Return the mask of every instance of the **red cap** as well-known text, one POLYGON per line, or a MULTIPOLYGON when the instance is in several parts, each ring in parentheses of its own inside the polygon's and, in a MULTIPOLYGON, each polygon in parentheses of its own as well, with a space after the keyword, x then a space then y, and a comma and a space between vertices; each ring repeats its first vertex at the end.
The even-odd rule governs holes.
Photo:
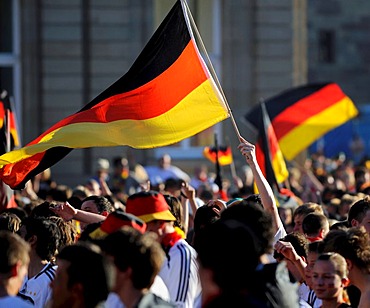
POLYGON ((140 192, 132 195, 127 199, 126 204, 126 212, 132 214, 136 216, 142 220, 147 223, 154 220, 175 221, 176 219, 170 211, 169 206, 166 201, 163 195, 155 191, 150 191, 146 192, 140 192))

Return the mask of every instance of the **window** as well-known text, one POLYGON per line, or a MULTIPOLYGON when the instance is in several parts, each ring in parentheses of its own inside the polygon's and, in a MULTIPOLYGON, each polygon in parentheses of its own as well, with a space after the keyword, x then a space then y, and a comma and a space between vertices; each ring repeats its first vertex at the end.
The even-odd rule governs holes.
POLYGON ((319 33, 319 49, 318 58, 320 63, 334 63, 335 61, 335 35, 334 31, 328 30, 320 30, 319 33))
POLYGON ((19 0, 0 0, 0 88, 6 90, 15 106, 15 111, 19 124, 20 122, 21 81, 20 50, 20 15, 19 0))
MULTIPOLYGON (((204 0, 200 1, 194 0, 188 0, 189 7, 210 59, 219 79, 221 79, 221 6, 221 0, 204 0)), ((210 146, 214 144, 214 134, 220 135, 222 127, 221 122, 214 126, 176 144, 167 147, 155 149, 155 154, 157 158, 164 153, 169 153, 173 158, 194 159, 203 157, 203 150, 205 146, 210 146)), ((155 2, 154 29, 156 29, 173 6, 175 2, 158 0, 155 2)))

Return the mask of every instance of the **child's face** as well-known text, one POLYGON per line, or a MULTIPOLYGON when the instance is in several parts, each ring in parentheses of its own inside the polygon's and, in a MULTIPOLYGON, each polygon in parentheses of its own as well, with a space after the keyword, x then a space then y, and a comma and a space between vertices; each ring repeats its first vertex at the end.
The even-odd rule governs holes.
POLYGON ((307 285, 312 289, 313 289, 312 280, 312 276, 313 270, 318 254, 315 252, 308 252, 307 257, 307 265, 305 269, 305 280, 307 285))
POLYGON ((317 260, 315 263, 312 274, 312 282, 313 288, 317 297, 322 300, 335 298, 342 295, 340 294, 343 292, 344 284, 342 279, 336 271, 333 263, 329 260, 317 260))

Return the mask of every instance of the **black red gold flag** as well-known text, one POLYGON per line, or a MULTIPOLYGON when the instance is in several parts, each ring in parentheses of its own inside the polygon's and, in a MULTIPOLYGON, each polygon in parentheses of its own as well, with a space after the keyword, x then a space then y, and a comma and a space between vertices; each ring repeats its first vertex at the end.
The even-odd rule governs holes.
POLYGON ((233 158, 231 148, 228 146, 224 146, 220 145, 217 150, 216 147, 212 146, 206 146, 203 151, 203 154, 205 158, 206 158, 213 163, 216 163, 216 153, 220 166, 229 165, 233 162, 233 158))
MULTIPOLYGON (((318 84, 310 84, 287 90, 265 101, 266 109, 270 119, 280 147, 285 159, 291 160, 301 152, 326 133, 350 120, 358 115, 358 110, 353 102, 342 90, 336 83, 320 83, 318 84)), ((245 115, 245 119, 257 128, 259 124, 257 120, 261 111, 258 105, 245 115)))
POLYGON ((289 174, 286 166, 284 158, 280 150, 273 127, 272 126, 263 101, 259 106, 261 111, 260 113, 258 131, 258 141, 256 145, 256 158, 262 172, 269 183, 271 187, 275 187, 279 191, 280 184, 284 182, 287 178, 289 174))
POLYGON ((79 111, 57 123, 23 148, 0 156, 0 178, 14 189, 21 189, 29 179, 58 162, 74 149, 79 148, 120 146, 125 145, 140 149, 159 147, 175 143, 198 133, 229 117, 229 111, 221 93, 209 71, 199 51, 191 28, 185 0, 178 0, 149 41, 128 72, 79 111))

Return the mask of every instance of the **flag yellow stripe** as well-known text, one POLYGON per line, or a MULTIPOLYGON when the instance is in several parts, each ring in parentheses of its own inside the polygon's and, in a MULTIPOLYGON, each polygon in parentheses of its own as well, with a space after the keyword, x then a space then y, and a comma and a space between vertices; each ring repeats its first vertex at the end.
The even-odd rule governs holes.
POLYGON ((72 148, 102 147, 128 145, 135 148, 143 149, 163 146, 175 143, 194 135, 208 128, 225 119, 229 116, 226 106, 214 84, 212 79, 208 79, 190 93, 173 108, 166 112, 154 118, 143 120, 120 120, 107 123, 79 123, 67 125, 49 133, 42 138, 39 143, 30 145, 23 148, 5 154, 0 157, 0 165, 17 162, 54 147, 60 146, 72 148))
POLYGON ((307 148, 311 144, 320 136, 326 133, 332 129, 341 125, 353 118, 358 114, 358 111, 351 100, 347 96, 333 105, 328 108, 303 122, 303 123, 293 129, 286 135, 279 140, 280 149, 286 159, 291 160, 303 150, 307 148))
POLYGON ((288 177, 289 173, 286 167, 285 161, 282 153, 279 149, 275 154, 274 159, 273 157, 272 165, 275 175, 276 179, 278 183, 283 183, 288 177))

